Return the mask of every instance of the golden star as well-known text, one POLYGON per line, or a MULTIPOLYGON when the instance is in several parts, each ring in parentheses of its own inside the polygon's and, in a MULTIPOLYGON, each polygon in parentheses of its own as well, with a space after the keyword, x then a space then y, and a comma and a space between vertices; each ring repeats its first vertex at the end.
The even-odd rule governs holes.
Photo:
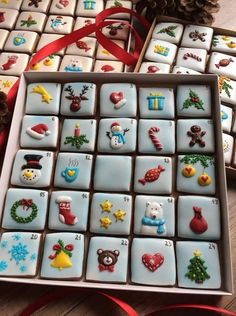
POLYGON ((113 205, 109 200, 105 200, 101 205, 100 203, 100 206, 102 210, 102 212, 111 212, 111 207, 112 209, 113 205))
POLYGON ((4 88, 7 88, 12 86, 12 82, 11 82, 7 80, 5 81, 3 81, 2 84, 4 88))
POLYGON ((106 217, 102 217, 100 220, 101 225, 99 226, 106 228, 107 230, 112 223, 111 219, 107 216, 106 217))
POLYGON ((116 220, 116 222, 120 220, 120 221, 124 221, 124 218, 126 214, 126 212, 121 209, 118 209, 117 211, 112 214, 115 216, 116 220))
POLYGON ((194 256, 199 257, 201 256, 201 254, 200 250, 197 250, 194 252, 194 256))
POLYGON ((1 3, 6 4, 8 4, 9 0, 1 0, 1 3))

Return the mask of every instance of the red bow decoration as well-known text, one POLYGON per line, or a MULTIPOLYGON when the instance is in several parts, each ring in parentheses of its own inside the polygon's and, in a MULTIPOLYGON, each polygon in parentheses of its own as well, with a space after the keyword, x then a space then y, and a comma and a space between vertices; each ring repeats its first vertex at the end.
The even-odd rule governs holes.
POLYGON ((33 202, 32 199, 22 199, 21 202, 22 207, 23 205, 23 210, 27 209, 26 210, 27 212, 29 208, 32 207, 33 202))
POLYGON ((99 264, 98 268, 99 266, 99 271, 101 271, 101 272, 106 270, 110 272, 114 272, 114 265, 104 266, 106 265, 100 264, 99 264))

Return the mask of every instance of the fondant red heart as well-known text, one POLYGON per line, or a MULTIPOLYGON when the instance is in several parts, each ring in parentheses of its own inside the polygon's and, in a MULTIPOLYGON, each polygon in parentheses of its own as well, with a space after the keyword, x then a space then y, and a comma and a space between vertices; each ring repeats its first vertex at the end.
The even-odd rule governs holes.
POLYGON ((124 97, 124 96, 123 92, 113 92, 110 96, 110 100, 115 104, 122 100, 124 97))
POLYGON ((151 254, 144 254, 142 257, 142 261, 145 266, 152 272, 156 271, 163 263, 164 261, 164 256, 162 254, 158 253, 157 253, 153 255, 151 254))
POLYGON ((189 175, 191 173, 192 169, 191 167, 186 167, 185 169, 189 175))
POLYGON ((208 178, 208 176, 204 175, 202 176, 201 177, 201 178, 204 183, 207 182, 208 178))

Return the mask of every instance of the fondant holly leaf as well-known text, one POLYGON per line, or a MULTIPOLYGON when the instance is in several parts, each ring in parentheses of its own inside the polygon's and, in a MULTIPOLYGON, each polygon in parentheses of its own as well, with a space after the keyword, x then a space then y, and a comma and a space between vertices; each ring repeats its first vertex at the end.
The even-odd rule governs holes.
POLYGON ((217 37, 213 37, 212 45, 215 47, 217 46, 218 43, 219 45, 219 39, 217 37))
POLYGON ((184 109, 188 109, 190 107, 194 107, 199 110, 205 110, 203 106, 204 104, 204 102, 199 98, 198 94, 191 89, 190 88, 189 97, 189 98, 184 101, 182 110, 184 109))
POLYGON ((190 155, 186 155, 179 161, 186 164, 193 164, 193 165, 197 163, 198 162, 200 162, 203 167, 206 168, 210 166, 208 165, 213 165, 214 163, 214 157, 212 156, 203 155, 193 154, 188 154, 190 155))
POLYGON ((222 91, 223 89, 229 98, 231 97, 230 90, 231 89, 232 91, 233 88, 230 84, 225 81, 224 82, 222 87, 222 91))
POLYGON ((67 136, 65 140, 64 144, 71 144, 72 147, 77 147, 75 148, 80 149, 83 144, 85 143, 89 143, 89 140, 87 139, 85 134, 83 134, 79 136, 67 136))
POLYGON ((178 26, 168 26, 170 27, 163 28, 158 32, 157 33, 157 34, 161 33, 165 33, 171 37, 175 37, 176 35, 174 31, 177 27, 178 26))

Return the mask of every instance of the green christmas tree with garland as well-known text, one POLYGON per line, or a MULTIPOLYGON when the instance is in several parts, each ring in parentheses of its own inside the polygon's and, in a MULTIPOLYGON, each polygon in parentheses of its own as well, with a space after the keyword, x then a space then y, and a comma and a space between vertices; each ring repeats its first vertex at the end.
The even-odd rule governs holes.
POLYGON ((189 260, 190 261, 190 265, 188 266, 188 270, 189 270, 185 275, 185 277, 189 277, 188 278, 196 283, 200 284, 204 282, 205 280, 210 279, 210 275, 207 272, 208 267, 205 264, 204 266, 205 262, 201 257, 202 253, 198 250, 197 249, 194 253, 194 257, 189 260))

